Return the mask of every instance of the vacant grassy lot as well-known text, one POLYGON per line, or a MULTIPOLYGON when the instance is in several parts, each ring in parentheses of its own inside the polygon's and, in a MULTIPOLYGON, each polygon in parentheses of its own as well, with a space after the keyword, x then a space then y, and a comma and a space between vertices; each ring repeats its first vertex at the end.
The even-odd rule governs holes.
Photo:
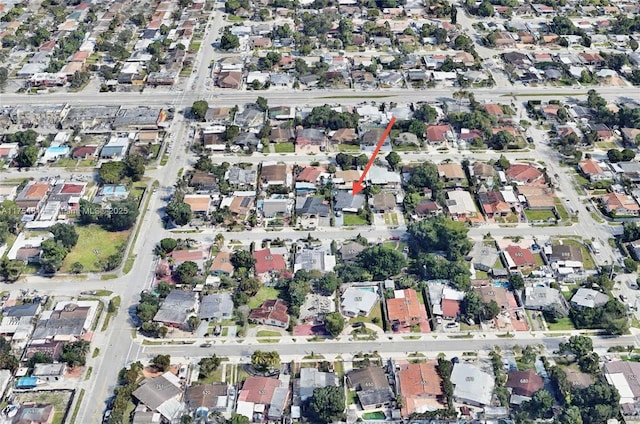
POLYGON ((530 210, 528 209, 524 211, 528 221, 546 221, 550 219, 555 219, 554 213, 550 210, 530 210))
POLYGON ((290 142, 286 142, 284 143, 279 143, 275 144, 275 152, 278 153, 294 153, 295 149, 294 144, 290 142))
POLYGON ((343 215, 343 225, 345 226, 349 226, 368 225, 367 221, 363 218, 360 216, 356 214, 349 213, 343 215))
POLYGON ((104 260, 110 256, 118 252, 119 247, 126 241, 130 231, 113 232, 109 232, 96 225, 90 225, 86 226, 77 226, 76 229, 79 235, 78 243, 67 256, 63 263, 62 272, 67 272, 71 269, 71 265, 76 262, 80 262, 83 266, 85 272, 90 272, 103 271, 96 265, 99 261, 104 260))
POLYGON ((249 300, 248 305, 251 309, 256 308, 262 304, 266 300, 271 299, 275 299, 279 296, 279 291, 272 287, 262 287, 254 297, 249 300))

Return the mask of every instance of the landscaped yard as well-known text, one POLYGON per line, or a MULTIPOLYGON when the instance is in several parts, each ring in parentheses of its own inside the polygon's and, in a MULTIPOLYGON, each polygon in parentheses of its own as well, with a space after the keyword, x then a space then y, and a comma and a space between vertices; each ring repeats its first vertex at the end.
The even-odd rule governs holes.
POLYGON ((365 420, 383 420, 386 418, 384 413, 380 411, 376 411, 372 412, 363 413, 361 417, 365 420))
POLYGON ((525 215, 528 221, 546 221, 550 219, 555 219, 554 213, 550 210, 535 210, 525 209, 525 215))
POLYGON ((570 318, 569 317, 566 317, 558 319, 558 322, 554 323, 547 321, 548 326, 549 330, 555 331, 566 330, 574 330, 575 328, 570 318))
POLYGON ((265 300, 278 298, 279 292, 276 288, 272 287, 268 287, 264 286, 259 290, 257 294, 250 299, 247 305, 252 309, 256 308, 262 304, 265 300))
POLYGON ((398 225, 398 218, 396 213, 390 212, 384 214, 384 220, 386 225, 398 225))
POLYGON ((360 316, 352 318, 349 322, 352 324, 358 322, 370 323, 378 326, 382 328, 383 323, 382 312, 380 301, 378 301, 373 307, 369 315, 367 316, 360 316))
POLYGON ((356 214, 350 213, 348 213, 343 215, 343 225, 345 226, 349 226, 368 225, 366 219, 356 214))
POLYGON ((82 264, 85 272, 90 272, 103 271, 98 262, 104 261, 110 256, 116 254, 121 246, 127 241, 130 231, 113 232, 109 232, 97 225, 89 225, 87 226, 77 226, 76 230, 79 236, 77 244, 66 257, 61 268, 61 272, 69 272, 73 263, 78 262, 82 264))
POLYGON ((277 331, 263 330, 259 330, 257 333, 257 337, 280 337, 281 335, 281 333, 277 331))
POLYGON ((338 147, 339 151, 342 152, 348 152, 359 151, 360 149, 359 145, 345 144, 339 144, 338 147))
POLYGON ((557 213, 561 220, 566 220, 570 217, 569 216, 566 209, 559 198, 555 197, 554 200, 555 205, 557 213))
POLYGON ((294 153, 295 151, 295 147, 293 143, 289 142, 284 142, 286 143, 279 143, 275 144, 275 152, 278 153, 294 153))

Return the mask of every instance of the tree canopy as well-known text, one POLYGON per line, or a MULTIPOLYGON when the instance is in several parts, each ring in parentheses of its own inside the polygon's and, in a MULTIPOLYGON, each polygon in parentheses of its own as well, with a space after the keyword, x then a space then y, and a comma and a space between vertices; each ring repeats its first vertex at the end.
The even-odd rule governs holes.
POLYGON ((436 252, 443 251, 450 260, 457 260, 467 255, 472 247, 471 241, 467 238, 468 229, 463 223, 450 220, 443 217, 435 217, 412 223, 408 226, 408 233, 411 238, 411 248, 414 256, 421 252, 436 252))
POLYGON ((192 106, 191 111, 195 117, 201 121, 204 121, 205 119, 206 114, 209 107, 208 102, 205 100, 198 100, 193 102, 192 106))
POLYGON ((382 246, 374 246, 364 250, 357 255, 356 262, 361 268, 368 270, 376 281, 383 280, 395 275, 399 274, 402 269, 407 264, 403 255, 400 251, 382 246))
POLYGON ((343 388, 336 386, 327 386, 329 387, 315 388, 312 397, 309 403, 309 411, 314 421, 321 423, 329 423, 341 421, 344 419, 345 398, 343 388))

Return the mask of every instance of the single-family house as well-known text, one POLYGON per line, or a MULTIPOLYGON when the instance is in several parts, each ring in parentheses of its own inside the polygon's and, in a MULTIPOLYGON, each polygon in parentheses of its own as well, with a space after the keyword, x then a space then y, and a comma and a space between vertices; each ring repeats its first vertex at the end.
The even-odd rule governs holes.
POLYGON ((209 269, 210 275, 225 275, 229 276, 233 273, 234 269, 233 265, 231 262, 231 253, 227 251, 220 251, 214 258, 209 269))
POLYGON ((347 376, 347 381, 351 389, 356 391, 356 395, 361 406, 365 410, 381 408, 389 404, 395 399, 394 394, 391 388, 385 372, 382 368, 375 366, 368 366, 368 367, 357 369, 350 372, 347 376))
POLYGON ((184 405, 181 401, 183 390, 179 378, 173 372, 168 371, 157 377, 146 378, 137 389, 131 395, 151 410, 160 413, 164 419, 170 422, 179 418, 183 411, 184 405))
POLYGON ((364 316, 368 315, 379 300, 377 289, 373 287, 349 287, 341 294, 341 308, 344 315, 349 317, 364 316))
POLYGON ((272 253, 270 249, 261 249, 263 250, 254 251, 252 255, 255 260, 255 272, 258 277, 265 277, 275 272, 280 272, 286 270, 287 266, 284 257, 280 254, 272 253))
POLYGON ((300 376, 297 383, 297 390, 300 401, 305 402, 313 396, 314 389, 334 386, 338 386, 339 382, 337 375, 333 372, 323 372, 313 367, 305 367, 300 369, 300 376))
POLYGON ((340 250, 340 254, 343 261, 351 261, 355 260, 359 253, 366 249, 366 246, 363 245, 354 241, 350 241, 344 244, 343 244, 340 250))
POLYGON ((544 286, 535 286, 533 287, 526 287, 524 291, 524 307, 529 310, 546 311, 552 311, 556 313, 556 316, 566 316, 568 313, 568 306, 563 296, 557 289, 544 286))
POLYGON ((514 370, 508 372, 506 386, 515 395, 531 398, 533 394, 544 387, 544 382, 542 377, 538 375, 535 371, 530 369, 531 370, 522 371, 514 370))
POLYGON ((504 172, 511 182, 512 181, 518 184, 529 184, 543 180, 544 176, 542 172, 534 166, 526 164, 513 164, 504 172))
POLYGON ((270 325, 283 328, 288 328, 290 319, 288 312, 288 306, 282 299, 271 299, 264 301, 258 308, 252 309, 247 319, 263 325, 270 325))
POLYGON ((388 320, 391 324, 394 331, 398 331, 402 329, 406 329, 412 326, 421 324, 427 321, 426 311, 418 299, 418 295, 414 289, 407 289, 403 290, 394 290, 394 298, 386 299, 388 320))
POLYGON ((228 292, 220 292, 203 296, 200 302, 198 313, 198 318, 204 321, 208 321, 219 322, 225 319, 230 319, 233 312, 233 302, 231 296, 228 292))
POLYGON ((485 406, 490 405, 495 384, 493 376, 482 371, 474 365, 466 363, 460 362, 454 364, 452 373, 450 378, 454 388, 454 398, 457 402, 466 403, 475 406, 485 406))
POLYGON ((457 185, 461 185, 466 181, 466 177, 465 173, 460 164, 456 163, 442 163, 437 166, 438 173, 440 178, 446 182, 453 183, 457 185))
POLYGON ((441 144, 453 139, 454 135, 453 129, 450 125, 446 124, 447 125, 429 125, 426 130, 426 137, 428 142, 432 144, 441 144))
POLYGON ((463 220, 477 216, 477 210, 473 199, 468 191, 462 190, 453 190, 446 193, 447 202, 446 206, 449 214, 454 220, 463 220))
POLYGON ((183 290, 172 290, 163 301, 158 311, 152 321, 157 322, 169 327, 181 328, 185 326, 189 316, 198 310, 198 296, 196 292, 183 290))
POLYGON ((603 372, 608 383, 615 387, 620 395, 619 402, 622 408, 623 415, 637 415, 637 410, 636 406, 640 401, 640 382, 637 380, 640 375, 640 364, 632 361, 612 361, 604 363, 603 372))
POLYGON ((212 203, 212 199, 210 195, 204 194, 186 194, 183 201, 190 207, 192 214, 197 215, 208 215, 211 208, 212 203))
POLYGON ((415 413, 420 413, 441 408, 441 402, 444 394, 442 390, 442 381, 436 369, 436 361, 428 361, 430 362, 412 363, 408 363, 400 364, 397 368, 397 380, 399 384, 399 390, 402 401, 401 413, 403 417, 408 417, 415 413))
POLYGON ((537 262, 532 252, 529 250, 516 245, 510 245, 503 250, 501 254, 502 254, 503 263, 508 270, 526 270, 534 268, 537 266, 537 262))
POLYGON ((613 173, 607 169, 606 170, 606 165, 602 164, 602 165, 597 161, 593 159, 588 159, 579 163, 579 168, 582 174, 592 182, 604 180, 613 178, 613 173))
POLYGON ((638 216, 640 213, 640 205, 636 202, 634 198, 625 194, 616 192, 612 192, 600 197, 603 206, 606 212, 618 216, 638 216))
POLYGON ((609 297, 605 294, 596 290, 587 288, 579 288, 572 297, 570 301, 572 307, 579 309, 584 308, 591 308, 591 309, 603 306, 609 301, 609 297))
POLYGON ((396 198, 394 194, 390 192, 381 192, 374 195, 370 201, 373 213, 385 213, 394 211, 396 208, 396 198))

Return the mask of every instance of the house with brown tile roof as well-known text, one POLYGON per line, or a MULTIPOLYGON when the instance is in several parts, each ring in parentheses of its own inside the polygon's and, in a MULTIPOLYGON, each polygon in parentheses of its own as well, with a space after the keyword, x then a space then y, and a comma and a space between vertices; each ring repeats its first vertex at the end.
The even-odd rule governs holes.
POLYGON ((361 406, 365 410, 381 408, 394 400, 394 395, 386 375, 383 369, 373 365, 364 368, 356 369, 350 372, 347 376, 347 381, 350 387, 356 391, 356 395, 361 406))
POLYGON ((173 259, 173 266, 176 267, 183 263, 189 261, 194 262, 199 265, 197 266, 201 269, 208 255, 206 251, 198 249, 194 250, 175 250, 168 255, 170 257, 173 259))
POLYGON ((295 139, 295 134, 293 128, 272 128, 269 137, 269 141, 273 143, 278 143, 293 142, 295 139))
POLYGON ((510 205, 504 201, 502 194, 496 190, 491 190, 489 191, 480 192, 476 195, 478 196, 478 201, 485 215, 489 218, 493 218, 497 216, 501 217, 505 217, 511 214, 512 210, 510 205))
POLYGON ((512 181, 520 184, 531 183, 536 182, 541 180, 545 177, 542 172, 534 166, 526 164, 513 164, 505 172, 507 177, 512 181))
POLYGON ((183 202, 189 205, 192 213, 194 214, 207 215, 211 207, 212 200, 209 195, 193 194, 188 194, 184 196, 183 202))
POLYGON ((443 319, 457 319, 461 312, 461 302, 457 300, 453 299, 442 299, 441 303, 442 315, 443 319))
POLYGON ((621 193, 613 192, 602 196, 600 198, 604 208, 608 213, 623 216, 636 216, 640 214, 640 206, 632 197, 621 193))
POLYGON ((286 164, 263 164, 260 175, 261 176, 261 180, 264 185, 283 185, 287 184, 288 180, 288 168, 286 164))
POLYGON ((426 313, 422 304, 420 304, 416 291, 412 289, 407 289, 403 290, 398 290, 394 291, 394 298, 387 300, 387 318, 396 332, 400 327, 410 327, 426 321, 426 313))
POLYGON ((319 166, 310 166, 304 168, 298 175, 296 178, 296 182, 302 182, 315 183, 319 181, 320 175, 326 172, 326 168, 319 166))
POLYGON ((230 212, 235 216, 239 218, 244 219, 248 216, 249 212, 253 209, 255 201, 254 197, 250 196, 234 196, 231 201, 229 208, 230 212))
POLYGON ((226 251, 220 251, 214 258, 209 269, 210 274, 215 275, 229 275, 233 274, 234 268, 231 262, 231 253, 226 251))
POLYGON ((474 289, 479 295, 482 303, 489 303, 494 300, 498 305, 502 311, 507 311, 510 307, 508 296, 508 291, 504 287, 490 286, 484 286, 480 287, 475 287, 474 289))
POLYGON ((427 141, 433 144, 438 144, 446 142, 452 137, 453 131, 452 127, 447 124, 445 125, 429 125, 426 130, 427 141))
POLYGON ((403 417, 407 417, 414 413, 419 413, 427 410, 440 409, 443 395, 442 386, 442 381, 436 370, 436 361, 430 361, 425 363, 414 363, 400 364, 397 373, 398 378, 400 395, 402 399, 402 405, 401 412, 403 417))
POLYGON ((555 194, 551 188, 540 186, 520 185, 518 188, 518 193, 525 198, 527 208, 533 210, 555 210, 555 194))
POLYGON ((500 118, 504 116, 503 110, 499 104, 493 104, 489 103, 484 105, 485 109, 489 115, 492 115, 497 117, 500 118))
POLYGON ((530 398, 536 392, 544 387, 544 382, 541 376, 539 376, 534 370, 529 370, 525 371, 510 371, 508 374, 508 378, 505 387, 509 388, 513 394, 530 398))
POLYGON ((351 143, 358 138, 354 128, 342 128, 335 131, 335 132, 331 137, 331 141, 335 143, 351 143))
POLYGON ((506 268, 510 270, 525 270, 537 267, 537 262, 532 252, 528 249, 521 248, 520 246, 514 245, 510 245, 501 252, 503 261, 506 268))
POLYGON ((29 210, 37 211, 44 206, 49 192, 52 186, 47 182, 38 182, 32 181, 25 186, 23 190, 18 194, 15 200, 17 206, 21 209, 26 211, 29 210))
POLYGON ((274 392, 276 388, 280 387, 281 384, 279 380, 275 378, 250 376, 246 379, 243 384, 239 394, 238 399, 240 401, 263 405, 269 405, 274 392))
POLYGON ((288 305, 280 299, 270 299, 263 302, 261 306, 252 310, 251 311, 248 317, 249 320, 263 325, 270 325, 283 328, 287 328, 289 324, 290 318, 288 312, 288 305))
POLYGON ((461 165, 457 163, 443 163, 438 165, 437 164, 438 173, 440 178, 448 182, 452 182, 457 184, 461 184, 466 180, 466 176, 464 171, 461 165))
POLYGON ((223 71, 219 73, 217 80, 218 87, 225 88, 238 89, 242 84, 242 71, 223 71))
POLYGON ((606 165, 601 166, 599 162, 593 159, 588 159, 579 163, 579 168, 582 174, 586 177, 591 181, 598 181, 608 179, 612 179, 613 175, 610 171, 606 171, 602 167, 606 165))
POLYGON ((252 256, 256 260, 254 268, 257 275, 262 276, 275 272, 287 270, 287 265, 284 258, 281 254, 272 253, 270 249, 261 249, 253 252, 252 256))
POLYGON ((490 165, 486 163, 482 162, 475 162, 470 168, 470 174, 474 177, 480 181, 487 181, 492 180, 496 174, 496 170, 490 165))

